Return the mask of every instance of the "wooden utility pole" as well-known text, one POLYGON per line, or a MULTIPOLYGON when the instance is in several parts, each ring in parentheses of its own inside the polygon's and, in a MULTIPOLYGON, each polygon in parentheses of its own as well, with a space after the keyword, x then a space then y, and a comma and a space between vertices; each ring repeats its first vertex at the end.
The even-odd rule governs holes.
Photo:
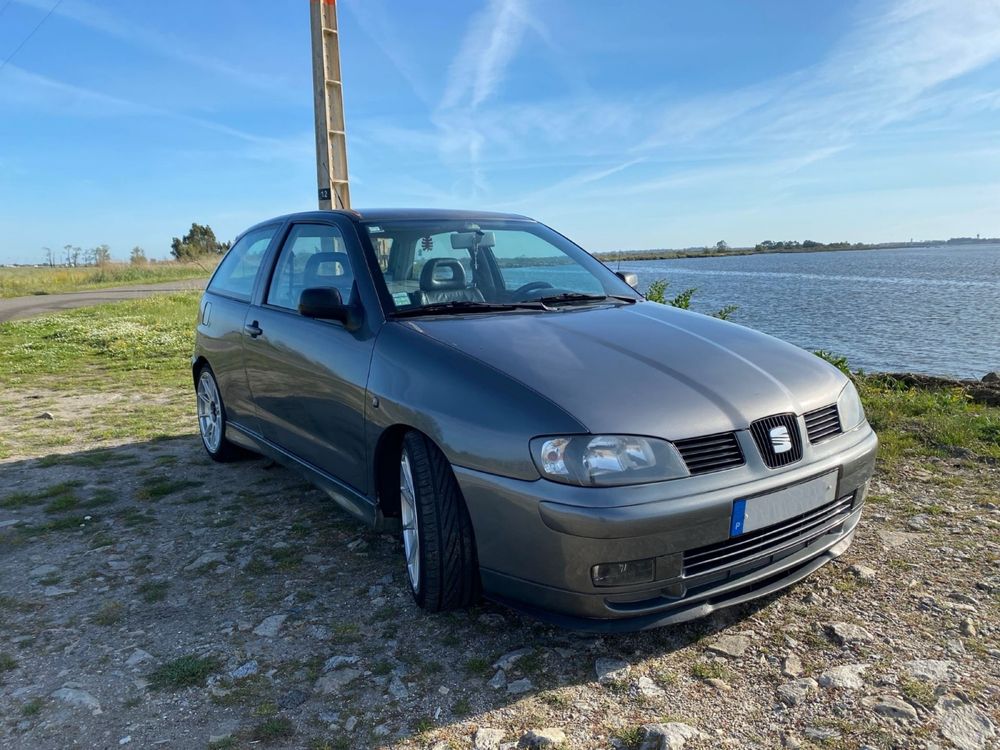
POLYGON ((319 205, 320 210, 350 209, 346 139, 336 4, 336 0, 310 0, 316 141, 317 147, 317 170, 319 205))

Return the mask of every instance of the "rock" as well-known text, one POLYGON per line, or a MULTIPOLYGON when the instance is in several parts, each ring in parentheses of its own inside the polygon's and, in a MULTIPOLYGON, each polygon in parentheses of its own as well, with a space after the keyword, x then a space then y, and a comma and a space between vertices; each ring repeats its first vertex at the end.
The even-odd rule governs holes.
POLYGON ((75 590, 68 588, 63 588, 56 586, 46 586, 43 591, 44 596, 50 598, 56 598, 76 593, 75 590))
POLYGON ((782 674, 787 677, 794 678, 802 674, 803 668, 800 657, 793 653, 788 655, 783 659, 782 666, 782 674))
POLYGON ((351 716, 346 720, 344 727, 347 732, 352 732, 357 725, 358 721, 357 717, 351 716))
POLYGON ((947 660, 913 660, 904 663, 904 667, 907 672, 912 678, 926 682, 937 683, 948 681, 950 677, 951 671, 955 666, 954 662, 947 660))
POLYGON ((869 665, 861 664, 850 664, 834 667, 823 672, 818 679, 819 685, 828 688, 851 690, 857 690, 864 687, 864 682, 861 676, 869 665))
POLYGON ((788 705, 797 705, 801 703, 818 690, 818 683, 810 677, 798 679, 784 684, 777 688, 777 693, 779 700, 788 705))
POLYGON ((8 519, 0 521, 0 529, 11 528, 21 523, 21 519, 8 519))
POLYGON ((705 682, 710 686, 721 692, 726 692, 732 690, 732 687, 724 680, 717 678, 708 678, 705 682))
POLYGON ((520 739, 517 746, 519 748, 553 748, 558 747, 566 742, 566 736, 563 730, 556 728, 546 728, 542 729, 528 730, 520 739))
POLYGON ((44 564, 32 568, 29 572, 29 576, 33 578, 42 578, 59 573, 59 569, 57 566, 49 564, 44 564))
POLYGON ((526 678, 521 678, 523 679, 516 680, 507 684, 507 692, 510 694, 521 694, 530 691, 534 687, 531 681, 526 678))
POLYGON ((53 414, 49 411, 45 411, 36 416, 37 419, 46 420, 53 420, 54 418, 53 414))
POLYGON ((821 743, 831 742, 840 738, 842 733, 834 729, 817 727, 809 727, 805 729, 804 734, 810 739, 819 741, 821 743))
POLYGON ((841 622, 826 623, 825 628, 828 634, 840 645, 849 645, 857 643, 872 642, 874 638, 871 633, 857 625, 841 622))
POLYGON ((258 670, 258 662, 255 660, 251 660, 232 670, 228 675, 233 679, 242 679, 257 674, 258 670))
POLYGON ((687 724, 680 722, 671 722, 660 724, 648 724, 641 727, 642 739, 638 750, 682 750, 687 740, 700 738, 705 736, 702 732, 687 724))
POLYGON ((503 670, 498 670, 495 674, 489 681, 487 684, 494 689, 499 689, 504 687, 507 683, 506 675, 503 670))
POLYGON ((131 667, 135 667, 140 665, 153 659, 152 655, 142 649, 136 648, 126 661, 126 666, 131 667))
POLYGON ((638 689, 641 695, 648 698, 660 698, 665 696, 665 691, 658 686, 652 679, 647 676, 641 676, 638 680, 638 689))
POLYGON ((393 676, 388 688, 391 695, 398 700, 402 700, 410 696, 406 687, 398 676, 393 676))
POLYGON ((222 552, 214 552, 210 551, 204 553, 192 562, 184 567, 184 571, 191 571, 198 570, 205 567, 218 564, 222 564, 226 562, 226 555, 222 552))
POLYGON ((876 529, 876 533, 887 548, 893 549, 918 540, 924 535, 904 532, 897 532, 880 529, 876 529))
POLYGON ((505 736, 505 732, 500 729, 480 727, 475 733, 473 745, 473 750, 499 750, 500 744, 503 740, 505 736))
POLYGON ((72 706, 84 708, 90 710, 94 716, 102 713, 101 704, 95 697, 88 692, 79 688, 69 687, 63 687, 51 693, 50 697, 72 706))
POLYGON ((493 668, 507 671, 511 669, 518 660, 527 655, 532 653, 534 649, 527 647, 517 649, 506 654, 501 657, 493 664, 493 668))
POLYGON ((802 741, 794 735, 788 732, 784 732, 781 736, 781 742, 783 747, 795 750, 802 747, 802 741))
POLYGON ((223 723, 210 734, 208 740, 208 745, 220 744, 224 743, 231 738, 239 730, 239 721, 231 720, 223 723))
POLYGON ((618 659, 601 657, 597 659, 595 663, 595 670, 597 678, 600 684, 605 685, 622 681, 627 678, 630 667, 627 662, 618 659))
POLYGON ((708 650, 713 652, 734 658, 739 658, 744 654, 751 644, 750 639, 745 636, 739 635, 728 635, 721 638, 708 646, 708 650))
POLYGON ((874 701, 871 705, 874 712, 880 715, 897 720, 904 721, 916 721, 918 718, 918 713, 914 707, 908 703, 894 696, 884 696, 874 701))
POLYGON ((288 616, 284 614, 275 614, 264 619, 253 631, 254 634, 263 637, 276 637, 278 634, 284 622, 288 616))
POLYGON ((877 571, 870 567, 860 564, 850 565, 849 572, 860 580, 871 581, 877 579, 877 571))
POLYGON ((279 708, 283 710, 288 710, 296 708, 300 706, 308 700, 309 694, 301 689, 293 688, 279 698, 277 703, 279 708))
POLYGON ((964 618, 960 624, 960 631, 963 636, 970 637, 975 637, 977 634, 977 629, 974 622, 971 618, 964 618))
POLYGON ((981 383, 994 383, 1000 385, 1000 370, 996 370, 988 373, 981 378, 981 383))
POLYGON ((338 655, 331 657, 324 663, 323 672, 328 672, 341 667, 355 664, 359 662, 359 657, 352 655, 338 655))
POLYGON ((314 690, 321 694, 326 695, 339 693, 342 689, 359 677, 363 674, 358 670, 351 668, 342 668, 323 675, 318 679, 314 685, 314 690))
POLYGON ((129 744, 132 740, 131 735, 128 735, 120 738, 118 742, 119 746, 123 746, 129 744))
POLYGON ((987 741, 996 736, 996 729, 989 717, 975 706, 965 702, 954 696, 944 696, 938 700, 934 710, 937 717, 940 733, 960 750, 980 750, 987 747, 987 741))

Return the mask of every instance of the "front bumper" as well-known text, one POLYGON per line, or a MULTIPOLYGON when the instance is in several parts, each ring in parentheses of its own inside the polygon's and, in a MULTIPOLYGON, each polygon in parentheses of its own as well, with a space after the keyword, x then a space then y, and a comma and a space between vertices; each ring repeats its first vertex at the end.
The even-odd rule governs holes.
POLYGON ((844 552, 851 543, 874 467, 878 438, 865 426, 814 448, 796 466, 773 472, 756 465, 677 481, 630 487, 600 488, 569 487, 544 480, 516 480, 456 467, 456 474, 468 504, 476 535, 483 585, 488 596, 573 629, 604 631, 645 629, 704 616, 714 610, 760 597, 796 582, 844 552), (751 534, 729 538, 733 500, 769 492, 837 470, 836 499, 826 507, 751 534), (595 587, 590 576, 593 564, 655 558, 655 581, 627 586, 595 587))

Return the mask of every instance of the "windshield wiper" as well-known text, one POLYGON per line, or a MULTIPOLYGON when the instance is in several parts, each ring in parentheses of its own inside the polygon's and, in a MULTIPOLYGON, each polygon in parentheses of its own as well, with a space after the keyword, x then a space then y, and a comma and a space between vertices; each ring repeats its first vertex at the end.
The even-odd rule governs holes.
POLYGON ((559 294, 537 298, 533 301, 545 304, 551 304, 581 302, 602 302, 610 300, 621 301, 631 304, 636 302, 636 299, 628 296, 620 295, 595 295, 583 293, 561 293, 559 294))
POLYGON ((397 318, 406 317, 413 317, 436 314, 501 312, 516 310, 544 310, 549 309, 540 301, 528 302, 494 303, 465 300, 455 300, 457 301, 435 303, 394 312, 392 316, 397 318))

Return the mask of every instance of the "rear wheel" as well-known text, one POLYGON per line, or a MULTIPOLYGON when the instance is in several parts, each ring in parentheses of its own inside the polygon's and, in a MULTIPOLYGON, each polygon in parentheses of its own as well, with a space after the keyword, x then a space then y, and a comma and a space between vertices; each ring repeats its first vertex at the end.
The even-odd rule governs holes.
POLYGON ((476 602, 480 594, 480 582, 473 530, 464 499, 447 459, 431 441, 418 432, 410 432, 404 437, 400 458, 400 501, 403 544, 409 583, 416 603, 424 609, 434 612, 467 607, 476 602))
POLYGON ((234 460, 242 455, 240 449, 225 438, 226 412, 214 374, 209 366, 205 365, 199 372, 196 389, 197 401, 197 414, 200 434, 204 448, 212 459, 219 462, 226 462, 234 460))

